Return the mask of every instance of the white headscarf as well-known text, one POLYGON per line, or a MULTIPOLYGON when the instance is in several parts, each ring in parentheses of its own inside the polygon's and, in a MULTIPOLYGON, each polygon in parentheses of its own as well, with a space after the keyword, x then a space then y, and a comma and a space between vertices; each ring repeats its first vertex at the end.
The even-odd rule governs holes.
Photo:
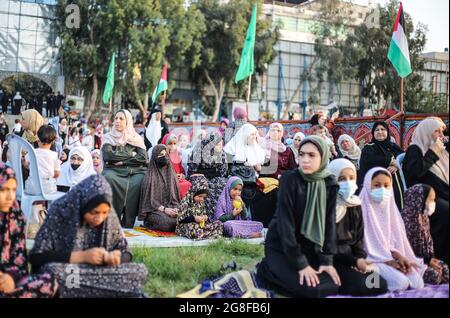
MULTIPOLYGON (((432 137, 433 132, 443 126, 445 127, 445 123, 441 119, 437 117, 428 117, 418 124, 414 132, 412 138, 412 143, 418 146, 421 150, 423 155, 427 152, 434 143, 435 142, 432 137)), ((439 156, 439 160, 431 167, 430 171, 442 180, 448 185, 449 183, 449 154, 446 149, 443 149, 439 156)))
POLYGON ((61 167, 61 175, 57 180, 57 184, 59 185, 72 187, 88 177, 97 173, 94 169, 91 155, 88 149, 84 146, 80 146, 72 149, 69 153, 68 160, 61 167), (70 158, 75 154, 83 158, 83 162, 77 170, 73 170, 70 163, 70 158))
POLYGON ((160 120, 156 120, 156 112, 151 115, 151 119, 149 124, 146 128, 146 137, 153 147, 157 145, 159 140, 161 139, 162 131, 163 128, 160 120))
POLYGON ((258 164, 263 164, 265 160, 265 152, 259 143, 259 135, 256 127, 251 124, 247 123, 242 126, 238 131, 234 137, 225 145, 224 150, 227 153, 233 156, 233 161, 243 162, 247 162, 251 165, 254 166, 258 164), (248 136, 253 133, 257 133, 257 137, 256 142, 252 145, 247 145, 247 140, 248 136))
MULTIPOLYGON (((343 198, 342 196, 338 194, 336 205, 336 223, 339 223, 345 216, 347 211, 347 207, 357 206, 361 205, 361 201, 357 195, 353 195, 347 199, 343 198)), ((351 168, 355 173, 355 178, 357 174, 356 169, 353 163, 348 160, 343 158, 339 158, 334 160, 330 162, 328 166, 328 169, 335 177, 337 181, 338 179, 344 169, 351 168)))
POLYGON ((343 156, 353 160, 359 160, 361 156, 361 150, 356 143, 354 139, 350 136, 346 134, 342 134, 338 139, 338 146, 343 156), (349 151, 345 151, 340 144, 344 141, 348 141, 351 145, 351 149, 349 151))
MULTIPOLYGON (((295 160, 298 165, 299 162, 299 149, 295 147, 294 143, 292 143, 289 147, 291 148, 294 154, 295 160)), ((294 136, 294 140, 299 137, 300 137, 301 141, 302 140, 306 138, 305 134, 302 132, 297 132, 294 136)))
POLYGON ((136 147, 140 148, 145 150, 146 149, 144 141, 142 137, 135 131, 133 123, 133 119, 131 114, 128 110, 122 109, 115 113, 121 112, 125 114, 126 120, 126 129, 122 132, 117 131, 113 125, 112 131, 104 135, 103 139, 102 144, 109 144, 113 146, 123 146, 127 144, 136 147))

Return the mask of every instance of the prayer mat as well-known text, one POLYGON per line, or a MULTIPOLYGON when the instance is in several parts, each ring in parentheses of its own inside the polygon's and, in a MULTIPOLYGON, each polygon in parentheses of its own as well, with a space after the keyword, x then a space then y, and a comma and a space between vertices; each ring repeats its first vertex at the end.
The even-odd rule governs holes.
POLYGON ((177 237, 176 233, 174 232, 166 232, 151 230, 144 227, 135 227, 134 230, 152 237, 177 237))

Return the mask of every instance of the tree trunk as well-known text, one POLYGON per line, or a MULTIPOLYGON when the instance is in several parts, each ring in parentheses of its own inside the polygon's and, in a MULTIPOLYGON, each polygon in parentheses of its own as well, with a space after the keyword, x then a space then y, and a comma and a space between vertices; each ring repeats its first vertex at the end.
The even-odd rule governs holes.
POLYGON ((88 119, 94 113, 96 108, 96 104, 98 92, 98 81, 97 76, 94 72, 92 79, 92 93, 89 106, 88 113, 86 117, 88 119))
POLYGON ((221 102, 222 101, 225 90, 225 79, 223 78, 222 77, 219 81, 219 88, 218 90, 216 86, 209 75, 209 74, 207 70, 205 70, 205 75, 207 80, 209 84, 213 90, 215 98, 215 109, 214 109, 212 121, 215 122, 218 120, 220 110, 221 102))
POLYGON ((144 102, 143 104, 139 96, 138 81, 134 80, 133 81, 133 87, 136 101, 137 101, 140 111, 141 114, 144 121, 145 122, 146 111, 148 103, 148 92, 146 92, 144 102))

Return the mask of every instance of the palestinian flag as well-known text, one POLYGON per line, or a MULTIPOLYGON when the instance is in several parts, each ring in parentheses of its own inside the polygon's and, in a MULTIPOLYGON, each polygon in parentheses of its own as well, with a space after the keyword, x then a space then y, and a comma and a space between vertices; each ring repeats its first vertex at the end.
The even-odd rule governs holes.
POLYGON ((394 67, 401 78, 408 76, 412 72, 409 54, 409 51, 407 39, 405 31, 405 23, 402 4, 400 1, 400 6, 395 23, 393 35, 391 40, 389 49, 388 54, 388 58, 391 62, 394 67))
POLYGON ((161 77, 156 88, 155 88, 154 92, 152 96, 152 102, 154 105, 159 95, 164 91, 168 89, 167 74, 167 64, 164 64, 164 66, 162 72, 161 77))

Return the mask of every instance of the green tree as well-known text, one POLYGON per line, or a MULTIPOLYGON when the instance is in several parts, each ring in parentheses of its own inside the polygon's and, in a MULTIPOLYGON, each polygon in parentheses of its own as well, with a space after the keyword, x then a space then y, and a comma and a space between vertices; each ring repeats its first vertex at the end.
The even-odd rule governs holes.
MULTIPOLYGON (((98 109, 96 107, 100 102, 99 85, 105 84, 106 75, 110 60, 113 51, 119 51, 117 62, 119 66, 116 70, 117 78, 119 81, 123 76, 123 68, 119 67, 123 64, 123 57, 119 49, 122 38, 123 30, 126 24, 123 6, 126 6, 126 0, 76 0, 72 1, 64 0, 58 0, 57 15, 61 21, 61 30, 63 62, 65 76, 72 85, 87 92, 86 99, 88 101, 87 118, 98 109), (68 28, 65 24, 66 14, 65 10, 68 4, 76 4, 80 11, 80 28, 68 28)), ((121 84, 116 81, 116 90, 120 90, 121 84)))
MULTIPOLYGON (((192 70, 191 79, 196 83, 203 95, 207 88, 211 89, 214 96, 213 121, 217 120, 224 95, 227 89, 231 87, 240 61, 240 57, 253 5, 258 3, 258 16, 262 16, 262 0, 231 0, 226 3, 222 3, 218 0, 198 0, 197 7, 203 15, 206 22, 206 29, 201 38, 201 56, 198 64, 190 62, 192 70)), ((272 61, 276 54, 273 48, 279 37, 278 30, 271 25, 271 21, 264 19, 258 19, 255 49, 255 72, 260 75, 264 70, 264 65, 272 61)), ((241 81, 238 87, 238 94, 244 94, 244 88, 248 84, 241 81)))
MULTIPOLYGON (((365 23, 357 27, 349 40, 352 45, 357 45, 364 52, 361 59, 358 62, 358 69, 357 78, 363 86, 362 91, 362 96, 368 98, 370 103, 379 104, 384 100, 391 100, 394 105, 399 105, 400 95, 400 79, 387 57, 387 53, 392 35, 394 25, 399 6, 398 0, 392 0, 384 7, 378 6, 377 9, 379 13, 379 28, 369 28, 365 23)), ((426 44, 426 27, 420 23, 415 28, 411 18, 407 12, 408 8, 405 8, 406 35, 408 39, 410 57, 413 73, 404 79, 404 101, 405 109, 410 111, 416 109, 423 97, 423 79, 419 72, 424 69, 424 63, 420 56, 426 44)))
POLYGON ((171 70, 188 66, 186 56, 190 56, 191 66, 195 66, 199 63, 201 45, 200 38, 205 29, 205 24, 203 16, 194 4, 185 9, 183 0, 162 0, 156 1, 136 0, 129 10, 134 12, 133 23, 127 32, 129 36, 129 47, 130 47, 127 82, 132 88, 134 97, 142 112, 148 108, 149 96, 157 84, 160 76, 163 64, 167 62, 169 69, 169 90, 173 89, 174 81, 170 79, 171 70))
POLYGON ((314 49, 315 53, 308 68, 304 70, 300 76, 299 81, 294 92, 288 99, 284 113, 282 117, 286 119, 292 103, 298 94, 304 82, 307 81, 310 88, 308 99, 309 104, 315 105, 319 103, 321 95, 323 82, 328 81, 335 85, 339 85, 345 80, 353 79, 357 73, 357 66, 355 62, 361 58, 363 51, 359 46, 350 42, 348 35, 353 32, 354 20, 351 13, 352 7, 352 3, 346 2, 339 0, 319 0, 311 4, 315 11, 319 13, 316 19, 316 23, 312 24, 310 32, 315 35, 314 49))

